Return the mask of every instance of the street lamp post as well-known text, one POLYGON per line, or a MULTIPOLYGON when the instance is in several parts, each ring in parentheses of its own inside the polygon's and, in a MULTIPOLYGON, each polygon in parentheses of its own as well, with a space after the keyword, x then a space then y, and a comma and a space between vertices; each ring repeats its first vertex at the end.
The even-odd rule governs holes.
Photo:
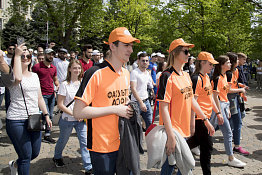
POLYGON ((47 14, 47 46, 45 47, 48 47, 48 33, 49 27, 48 14, 45 10, 41 9, 39 9, 47 14))

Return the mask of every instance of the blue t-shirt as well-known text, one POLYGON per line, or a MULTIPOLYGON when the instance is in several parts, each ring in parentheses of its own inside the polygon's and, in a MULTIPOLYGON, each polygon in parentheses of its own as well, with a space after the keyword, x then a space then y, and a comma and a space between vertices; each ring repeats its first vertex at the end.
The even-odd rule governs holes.
POLYGON ((152 62, 150 62, 148 69, 151 70, 151 75, 154 82, 155 84, 156 82, 156 78, 157 64, 152 62))

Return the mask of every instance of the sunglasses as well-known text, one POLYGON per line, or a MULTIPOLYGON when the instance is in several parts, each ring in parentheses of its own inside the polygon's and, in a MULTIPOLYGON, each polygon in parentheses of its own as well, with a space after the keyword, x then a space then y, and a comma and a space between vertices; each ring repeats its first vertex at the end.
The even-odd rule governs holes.
POLYGON ((143 63, 148 62, 150 61, 148 60, 141 60, 143 63))
POLYGON ((182 50, 185 54, 186 55, 190 54, 189 53, 189 50, 185 49, 187 50, 182 50))
POLYGON ((15 48, 7 48, 10 50, 15 50, 15 48))
MULTIPOLYGON (((28 59, 31 59, 31 56, 30 55, 26 55, 27 60, 28 59)), ((25 59, 25 55, 23 55, 22 54, 21 59, 25 59)))

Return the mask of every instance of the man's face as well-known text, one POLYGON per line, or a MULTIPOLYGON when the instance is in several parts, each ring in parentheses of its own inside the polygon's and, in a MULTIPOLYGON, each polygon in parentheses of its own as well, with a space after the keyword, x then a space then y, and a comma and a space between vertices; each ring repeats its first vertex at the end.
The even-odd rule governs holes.
POLYGON ((75 59, 75 53, 71 53, 70 56, 71 59, 75 59))
POLYGON ((9 46, 7 50, 8 54, 13 55, 14 54, 15 46, 9 46))
POLYGON ((58 55, 58 56, 61 60, 65 60, 67 56, 67 53, 63 52, 59 52, 58 55))
POLYGON ((100 54, 96 54, 98 55, 93 55, 93 58, 95 62, 98 62, 100 58, 100 54))
POLYGON ((147 69, 149 65, 149 60, 148 56, 144 57, 141 57, 139 61, 138 59, 139 63, 138 61, 139 65, 139 67, 143 69, 145 69, 143 68, 147 69))
POLYGON ((112 43, 112 47, 110 47, 112 52, 112 56, 113 55, 119 60, 122 62, 128 62, 130 56, 133 51, 133 43, 131 42, 132 43, 127 43, 119 42, 118 47, 116 46, 112 43))
POLYGON ((244 57, 238 57, 239 59, 239 66, 245 65, 243 64, 246 63, 246 58, 244 57))
POLYGON ((151 60, 154 64, 156 62, 158 57, 157 56, 153 56, 151 60))
POLYGON ((46 53, 45 56, 45 60, 48 62, 52 62, 54 57, 54 53, 52 52, 50 53, 46 53))
POLYGON ((83 53, 85 53, 85 57, 89 59, 92 59, 92 55, 93 49, 88 49, 83 53))
POLYGON ((38 61, 39 62, 44 61, 45 56, 43 55, 37 57, 38 61))
POLYGON ((40 53, 44 53, 44 52, 42 47, 38 47, 37 52, 40 53))

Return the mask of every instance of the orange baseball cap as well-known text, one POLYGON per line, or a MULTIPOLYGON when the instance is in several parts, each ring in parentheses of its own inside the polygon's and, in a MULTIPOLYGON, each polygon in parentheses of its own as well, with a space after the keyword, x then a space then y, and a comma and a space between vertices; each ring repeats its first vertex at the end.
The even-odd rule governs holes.
POLYGON ((118 41, 118 40, 124 43, 128 43, 135 42, 140 43, 140 40, 133 37, 132 36, 128 30, 128 29, 124 27, 120 27, 115 29, 110 33, 108 42, 104 41, 105 44, 109 44, 113 42, 118 41))
POLYGON ((182 38, 178 38, 180 39, 177 39, 173 41, 172 42, 170 45, 169 50, 167 50, 169 53, 174 49, 179 46, 187 46, 191 48, 192 48, 196 45, 193 44, 185 43, 183 39, 182 38))
POLYGON ((208 61, 213 64, 218 64, 220 63, 216 61, 211 53, 203 51, 199 53, 197 60, 204 60, 208 61))

